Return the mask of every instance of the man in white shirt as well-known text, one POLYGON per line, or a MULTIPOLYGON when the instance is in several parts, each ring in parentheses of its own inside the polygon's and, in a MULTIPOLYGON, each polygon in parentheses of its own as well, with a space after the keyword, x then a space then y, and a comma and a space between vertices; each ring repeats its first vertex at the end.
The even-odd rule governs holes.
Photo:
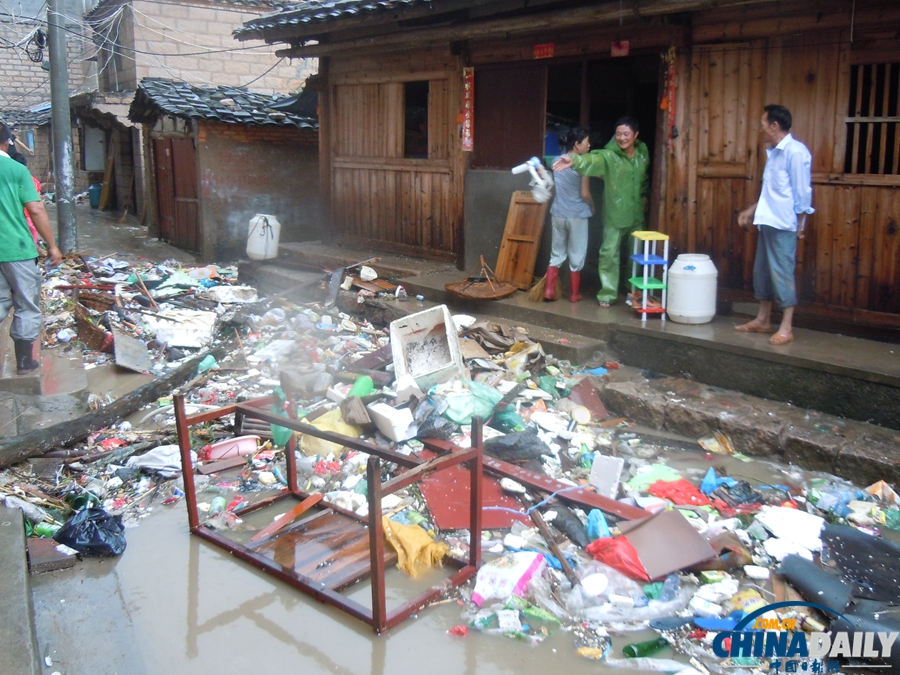
POLYGON ((790 133, 793 118, 786 107, 778 105, 766 105, 761 120, 761 133, 767 145, 767 158, 759 201, 738 214, 738 222, 741 227, 757 226, 759 230, 753 276, 754 295, 760 302, 757 318, 734 328, 739 332, 772 333, 770 318, 773 300, 783 311, 781 325, 769 341, 771 345, 783 345, 793 340, 792 325, 793 312, 797 302, 795 275, 797 240, 803 238, 807 214, 815 213, 811 203, 811 154, 804 144, 794 139, 790 133))

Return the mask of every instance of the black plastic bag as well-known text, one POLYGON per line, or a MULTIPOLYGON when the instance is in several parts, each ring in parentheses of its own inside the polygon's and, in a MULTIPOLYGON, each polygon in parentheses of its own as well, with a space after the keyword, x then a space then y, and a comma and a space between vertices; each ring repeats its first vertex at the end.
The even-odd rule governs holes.
POLYGON ((445 399, 435 396, 420 400, 414 409, 414 420, 418 427, 417 438, 427 438, 447 440, 460 431, 460 427, 453 422, 441 416, 448 406, 445 399))
POLYGON ((103 557, 120 555, 126 549, 126 541, 120 516, 112 516, 101 508, 85 508, 75 514, 59 529, 53 539, 59 543, 63 544, 87 556, 103 557))

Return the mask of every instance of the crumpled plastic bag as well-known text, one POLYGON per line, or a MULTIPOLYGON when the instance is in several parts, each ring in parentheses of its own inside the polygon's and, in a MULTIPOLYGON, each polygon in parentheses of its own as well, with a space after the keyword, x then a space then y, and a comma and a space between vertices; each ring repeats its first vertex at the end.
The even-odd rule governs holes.
POLYGON ((444 417, 460 425, 470 425, 473 417, 481 417, 484 421, 491 416, 496 405, 502 398, 502 393, 492 387, 470 380, 462 380, 462 384, 464 388, 459 390, 455 389, 447 392, 446 399, 448 406, 443 413, 444 417))
MULTIPOLYGON (((131 457, 126 461, 126 466, 156 473, 165 478, 173 477, 182 471, 180 449, 177 444, 159 446, 141 455, 131 457)), ((191 450, 191 458, 192 464, 197 462, 197 453, 191 450)))
POLYGON ((635 548, 625 536, 603 538, 595 540, 586 547, 587 552, 595 559, 621 572, 633 580, 650 581, 650 577, 644 567, 635 548))
POLYGON ((669 481, 661 480, 654 483, 648 488, 648 492, 653 496, 667 499, 678 505, 706 506, 711 504, 710 500, 695 486, 686 479, 681 478, 675 481, 669 481))
MULTIPOLYGON (((345 422, 342 417, 341 409, 334 409, 322 415, 311 422, 302 421, 320 430, 329 431, 343 435, 358 438, 363 430, 359 427, 345 422)), ((303 453, 308 456, 318 455, 323 457, 333 453, 336 457, 341 455, 343 447, 339 444, 301 433, 300 446, 303 453)))
POLYGON ((523 596, 532 577, 540 574, 546 564, 544 556, 540 553, 521 551, 504 555, 482 566, 477 573, 475 585, 472 596, 472 600, 476 605, 481 606, 485 600, 496 598, 504 600, 513 595, 523 596))
POLYGON ((101 508, 85 508, 75 514, 58 530, 53 539, 87 556, 101 557, 106 556, 117 556, 124 552, 126 545, 124 530, 120 516, 112 516, 101 508))
POLYGON ((435 542, 420 525, 411 524, 407 525, 392 520, 385 515, 382 520, 385 537, 398 554, 397 568, 414 578, 436 565, 440 565, 449 549, 447 544, 440 542, 435 542))
POLYGON ((12 509, 18 508, 22 511, 25 519, 34 525, 44 521, 46 514, 43 509, 27 501, 13 495, 8 495, 4 501, 6 507, 12 509))
POLYGON ((441 415, 448 407, 446 400, 438 396, 430 396, 420 401, 415 409, 414 420, 418 427, 417 437, 447 440, 460 431, 459 426, 441 415))
POLYGON ((522 342, 517 342, 511 348, 504 362, 507 368, 517 376, 521 375, 527 370, 532 373, 539 372, 543 365, 545 356, 542 347, 540 343, 522 342))

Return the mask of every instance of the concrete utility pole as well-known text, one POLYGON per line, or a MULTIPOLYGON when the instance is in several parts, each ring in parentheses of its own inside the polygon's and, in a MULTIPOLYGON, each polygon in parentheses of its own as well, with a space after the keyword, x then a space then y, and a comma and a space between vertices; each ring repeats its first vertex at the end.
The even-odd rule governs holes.
POLYGON ((64 19, 59 12, 60 0, 49 0, 47 12, 48 28, 48 43, 50 67, 51 102, 55 189, 57 209, 59 247, 64 254, 78 249, 74 193, 74 175, 70 108, 68 82, 66 38, 63 26, 64 19))

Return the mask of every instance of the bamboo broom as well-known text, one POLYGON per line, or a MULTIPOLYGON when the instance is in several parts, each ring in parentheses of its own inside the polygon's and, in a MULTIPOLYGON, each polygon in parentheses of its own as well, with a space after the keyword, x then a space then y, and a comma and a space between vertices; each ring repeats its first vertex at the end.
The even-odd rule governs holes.
MULTIPOLYGON (((526 299, 530 302, 540 303, 544 301, 544 293, 546 289, 546 275, 533 285, 526 295, 526 299)), ((556 294, 557 298, 563 297, 563 286, 561 278, 558 275, 556 283, 556 294)))

